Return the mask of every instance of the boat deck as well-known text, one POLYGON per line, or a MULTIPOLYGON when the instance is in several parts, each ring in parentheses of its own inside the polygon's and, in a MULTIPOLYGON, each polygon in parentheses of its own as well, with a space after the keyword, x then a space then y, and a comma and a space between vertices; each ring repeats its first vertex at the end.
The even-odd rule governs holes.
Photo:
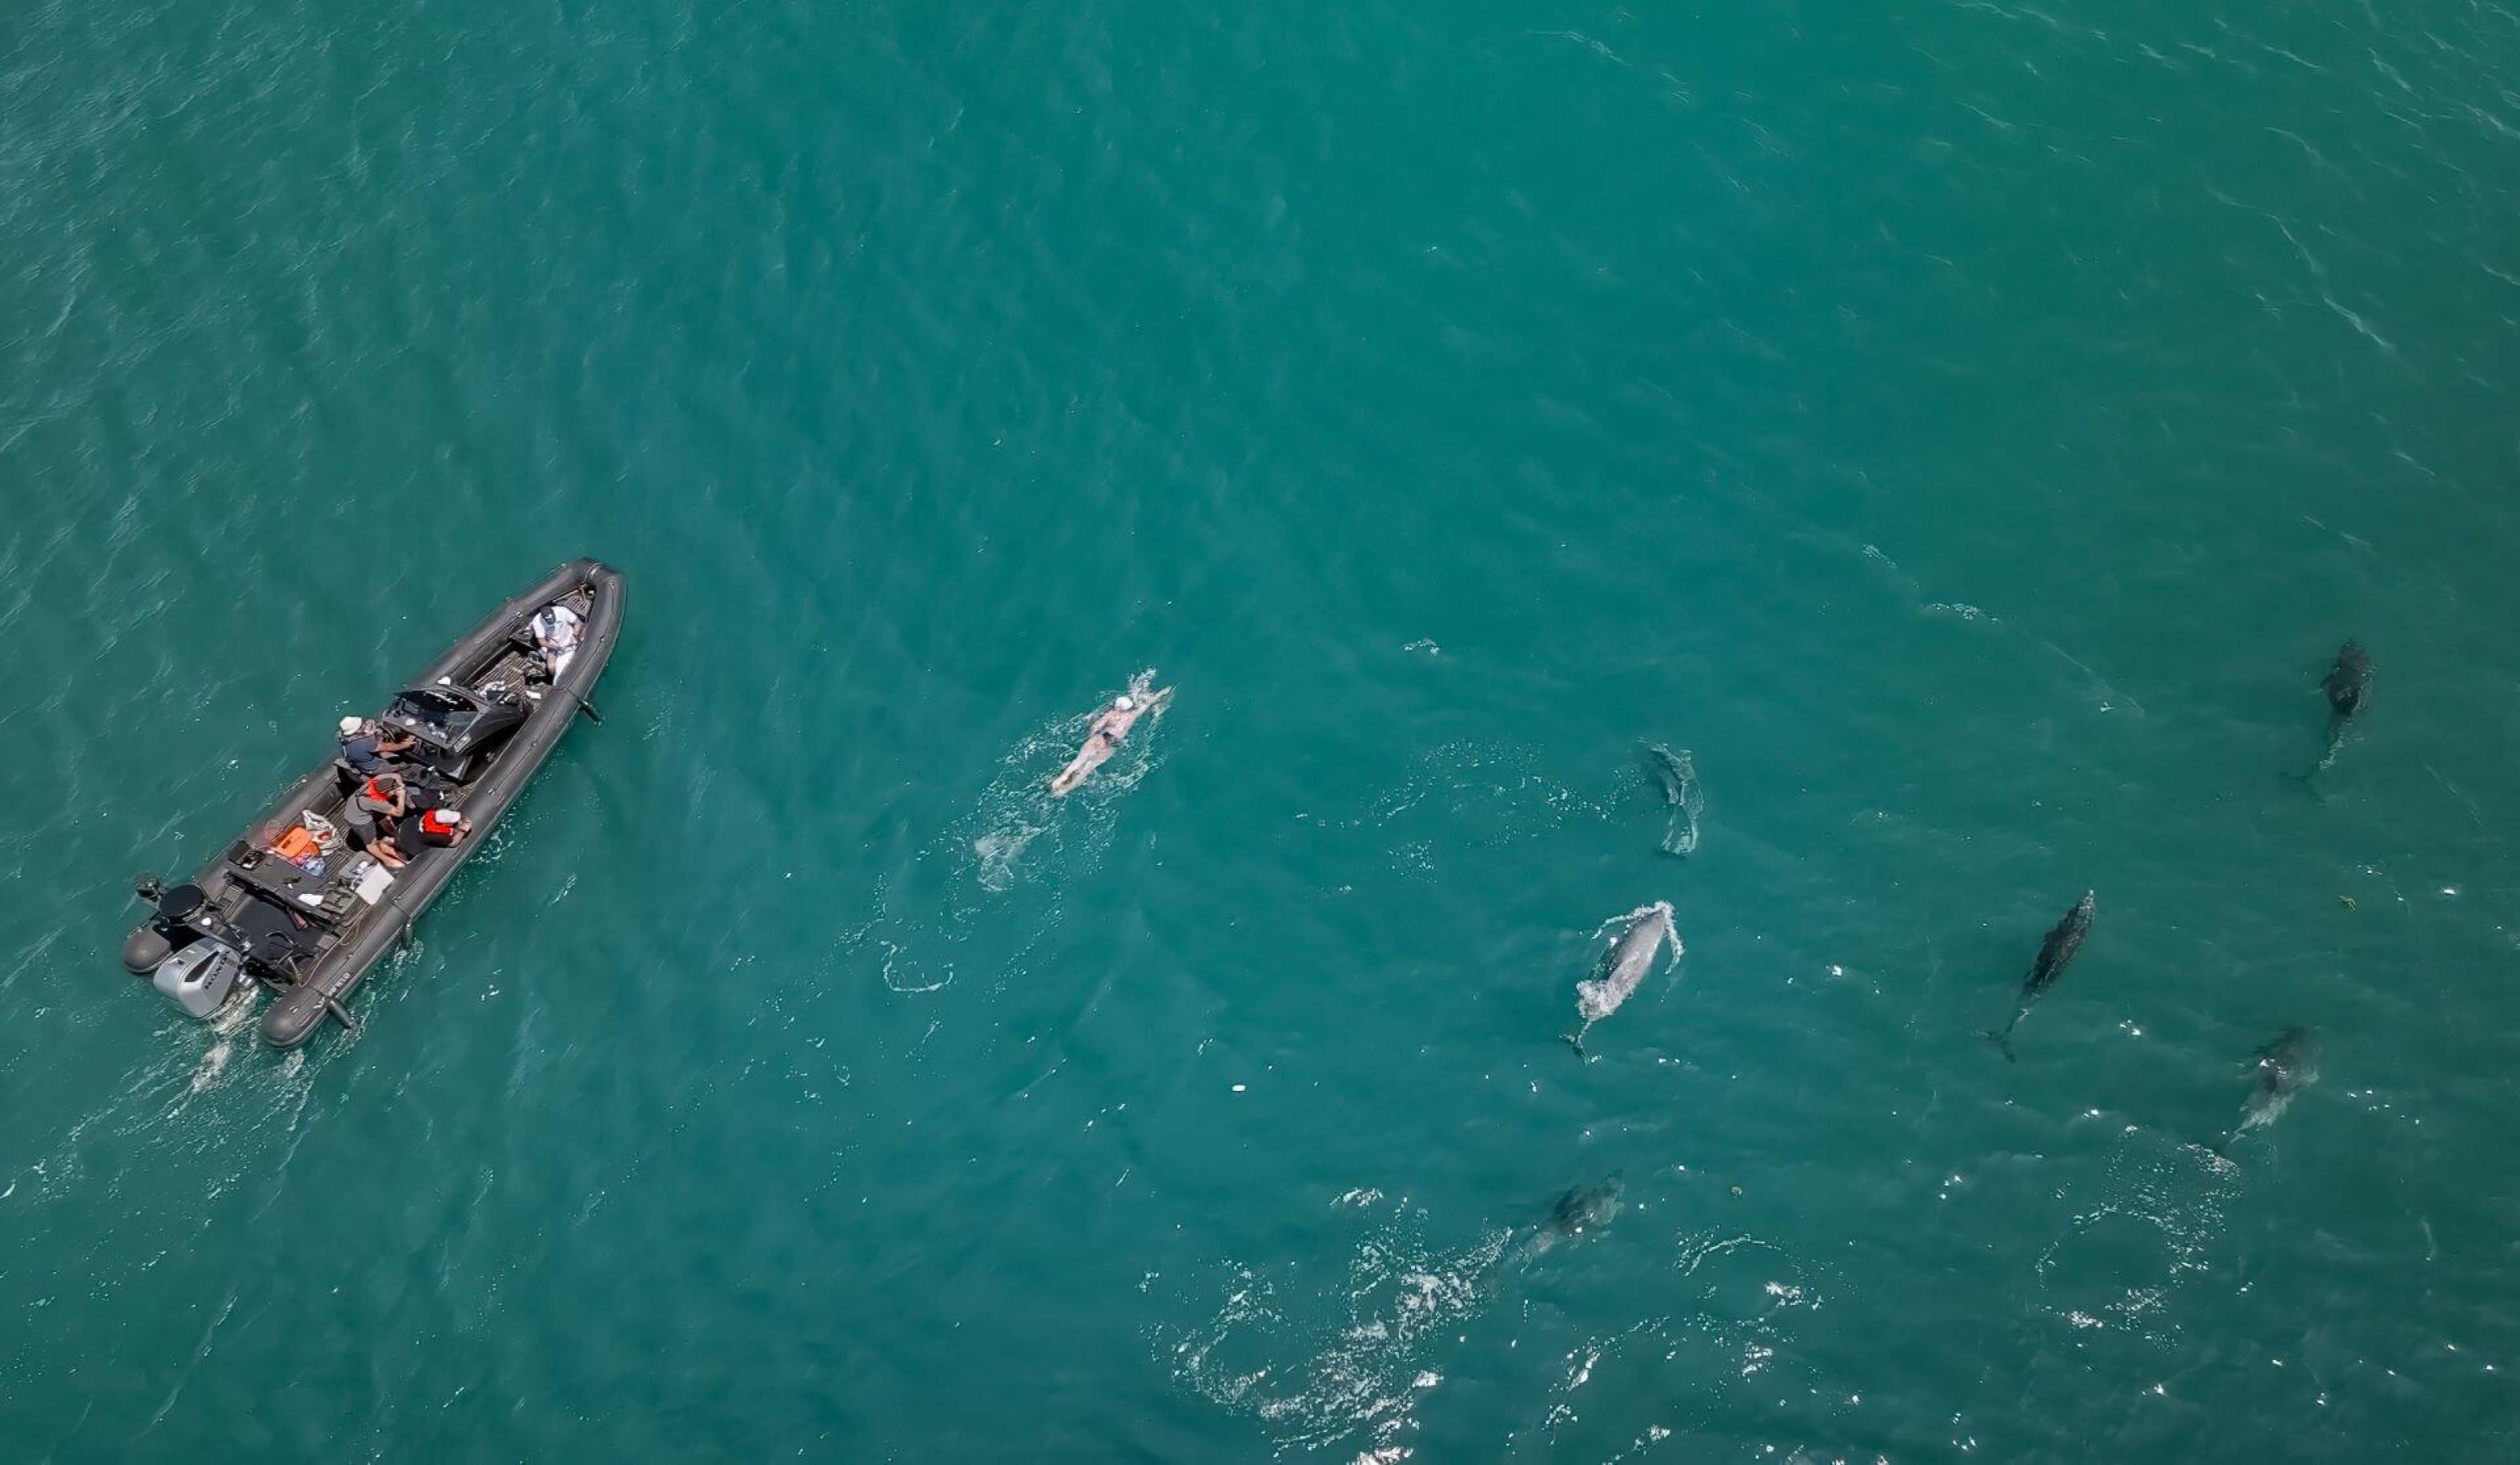
MULTIPOLYGON (((393 829, 396 847, 407 859, 374 902, 341 896, 372 862, 349 847, 347 806, 358 784, 346 766, 337 765, 335 779, 278 811, 261 831, 231 847, 221 865, 228 889, 208 891, 220 913, 245 939, 252 962, 280 973, 300 973, 395 906, 394 889, 432 866, 461 859, 466 847, 431 846, 419 837, 422 807, 462 806, 465 794, 501 765, 496 754, 470 778, 457 781, 427 765, 388 759, 422 797, 393 829), (273 841, 310 812, 343 833, 340 845, 309 868, 292 863, 269 849, 273 841)), ((465 689, 499 701, 520 698, 537 716, 550 686, 541 676, 539 658, 518 635, 481 671, 463 680, 465 689)), ((582 612, 586 595, 569 597, 582 612)))

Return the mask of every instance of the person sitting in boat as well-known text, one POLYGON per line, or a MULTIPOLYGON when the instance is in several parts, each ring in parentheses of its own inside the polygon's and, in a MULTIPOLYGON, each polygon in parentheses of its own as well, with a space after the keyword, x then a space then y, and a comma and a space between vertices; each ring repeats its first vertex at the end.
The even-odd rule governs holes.
POLYGON ((416 746, 418 740, 408 733, 353 716, 344 716, 339 722, 341 757, 361 778, 372 778, 388 770, 387 759, 416 746))
POLYGON ((555 681, 565 671, 583 640, 584 622, 579 614, 564 604, 556 603, 536 613, 528 622, 528 631, 550 678, 555 681))
POLYGON ((388 868, 400 868, 409 862, 394 841, 398 824, 409 808, 408 796, 400 776, 387 771, 366 780, 352 796, 345 812, 353 842, 388 868))
POLYGON ((470 819, 453 807, 434 807, 424 811, 419 822, 419 836, 423 843, 435 847, 450 847, 461 844, 473 829, 470 819))

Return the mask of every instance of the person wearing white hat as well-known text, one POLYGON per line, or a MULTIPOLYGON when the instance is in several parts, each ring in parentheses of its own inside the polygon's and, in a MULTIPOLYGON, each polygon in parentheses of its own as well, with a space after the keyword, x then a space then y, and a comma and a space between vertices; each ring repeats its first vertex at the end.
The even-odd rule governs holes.
POLYGON ((1074 758, 1051 781, 1050 792, 1060 798, 1077 788, 1090 773, 1112 755, 1135 721, 1149 711, 1159 713, 1171 699, 1172 689, 1149 692, 1154 672, 1150 669, 1134 678, 1128 691, 1118 696, 1096 718, 1081 749, 1074 758))
POLYGON ((415 746, 417 740, 408 733, 386 729, 359 717, 346 715, 339 720, 341 757, 361 778, 371 778, 387 770, 387 758, 415 746))

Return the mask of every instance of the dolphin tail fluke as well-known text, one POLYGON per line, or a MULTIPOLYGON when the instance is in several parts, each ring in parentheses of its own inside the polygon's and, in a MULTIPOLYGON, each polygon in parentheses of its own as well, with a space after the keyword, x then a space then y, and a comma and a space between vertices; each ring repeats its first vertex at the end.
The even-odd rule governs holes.
POLYGON ((1579 1031, 1560 1035, 1561 1041, 1567 1044, 1581 1061, 1586 1058, 1583 1042, 1584 1033, 1579 1031))
POLYGON ((2011 1025, 2002 1030, 1988 1030, 1984 1035, 1999 1048, 2009 1063, 2017 1063, 2017 1055, 2010 1042, 2011 1025))

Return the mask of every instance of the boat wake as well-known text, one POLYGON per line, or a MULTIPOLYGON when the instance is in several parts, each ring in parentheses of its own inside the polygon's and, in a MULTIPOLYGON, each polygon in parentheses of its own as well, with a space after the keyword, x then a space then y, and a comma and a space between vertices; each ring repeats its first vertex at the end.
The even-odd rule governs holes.
POLYGON ((42 1154, 0 1169, 0 1198, 36 1211, 94 1192, 101 1178, 141 1170, 185 1176, 160 1213, 163 1218, 206 1214, 222 1194, 276 1185, 306 1130, 308 1112, 321 1091, 315 1077, 352 1045, 340 1043, 278 1053, 265 1049, 252 1030, 263 1009, 253 996, 239 996, 205 1022, 174 1016, 154 1030, 152 1056, 132 1067, 109 1098, 60 1135, 42 1154))
POLYGON ((226 1072, 245 1030, 252 1026, 260 1010, 262 992, 250 983, 243 983, 230 995, 227 1003, 206 1022, 211 1040, 192 1074, 188 1093, 196 1096, 216 1085, 226 1072))

